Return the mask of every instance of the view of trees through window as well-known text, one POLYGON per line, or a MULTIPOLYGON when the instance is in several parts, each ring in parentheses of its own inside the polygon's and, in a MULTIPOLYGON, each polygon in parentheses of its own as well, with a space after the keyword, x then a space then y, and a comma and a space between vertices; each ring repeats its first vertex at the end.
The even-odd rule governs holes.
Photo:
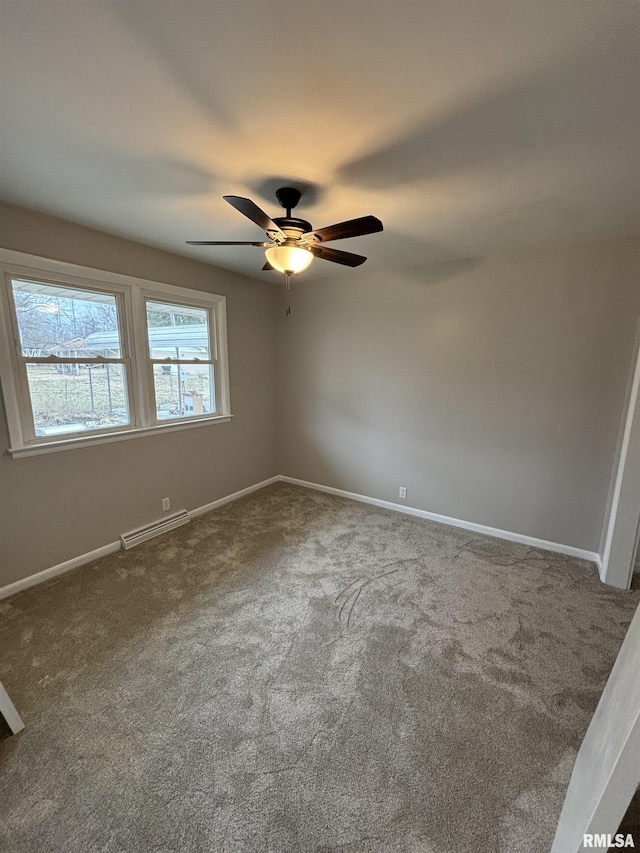
POLYGON ((29 281, 13 280, 13 291, 21 348, 25 361, 36 435, 47 436, 130 424, 125 368, 122 363, 100 363, 90 360, 99 355, 113 359, 122 358, 116 299, 113 294, 29 281), (103 352, 91 351, 85 342, 95 333, 108 333, 112 339, 109 349, 103 352), (34 360, 53 357, 57 360, 49 364, 34 360), (86 364, 64 359, 86 359, 86 364))
POLYGON ((14 280, 13 290, 23 355, 47 357, 58 350, 69 349, 68 344, 81 341, 95 331, 118 331, 117 315, 115 298, 110 294, 90 293, 44 284, 14 280))

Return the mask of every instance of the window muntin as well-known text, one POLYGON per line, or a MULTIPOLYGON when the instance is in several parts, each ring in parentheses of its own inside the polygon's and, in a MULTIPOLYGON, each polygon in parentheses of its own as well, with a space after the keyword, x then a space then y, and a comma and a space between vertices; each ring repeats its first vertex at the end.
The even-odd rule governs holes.
POLYGON ((229 387, 225 299, 219 295, 88 268, 0 248, 0 379, 10 437, 10 454, 14 457, 124 439, 168 429, 183 429, 204 423, 230 420, 229 387), (150 359, 146 305, 148 301, 183 315, 176 323, 206 326, 208 340, 198 342, 198 350, 189 350, 188 341, 180 340, 178 352, 153 353, 163 358, 150 359), (75 352, 80 342, 65 335, 52 341, 42 330, 47 324, 30 324, 24 318, 18 322, 16 302, 29 302, 30 309, 54 318, 59 299, 61 308, 74 318, 85 347, 75 352), (46 365, 66 382, 67 396, 74 404, 59 421, 35 417, 32 405, 45 412, 51 408, 51 386, 43 385, 40 364, 46 365), (114 314, 110 307, 116 305, 117 324, 105 322, 96 332, 81 325, 89 308, 81 302, 98 302, 102 314, 114 314), (184 382, 181 411, 174 411, 173 399, 160 394, 168 379, 184 382), (51 343, 72 345, 46 353, 51 343), (88 406, 92 417, 79 421, 88 406))
POLYGON ((128 374, 129 362, 121 342, 121 311, 119 305, 119 294, 22 278, 12 277, 11 286, 19 343, 17 355, 19 374, 23 377, 24 395, 30 404, 24 414, 26 436, 39 439, 120 429, 132 425, 128 374), (98 349, 88 343, 94 333, 109 335, 111 346, 98 349))

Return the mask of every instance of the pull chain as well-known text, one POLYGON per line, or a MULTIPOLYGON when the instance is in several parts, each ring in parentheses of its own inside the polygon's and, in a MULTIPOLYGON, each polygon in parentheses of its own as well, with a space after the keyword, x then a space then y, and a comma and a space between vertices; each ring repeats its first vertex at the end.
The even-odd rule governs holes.
MULTIPOLYGON (((286 288, 286 292, 288 295, 291 291, 291 276, 287 273, 285 273, 286 288)), ((285 312, 285 316, 290 316, 291 312, 290 304, 288 305, 285 312)))

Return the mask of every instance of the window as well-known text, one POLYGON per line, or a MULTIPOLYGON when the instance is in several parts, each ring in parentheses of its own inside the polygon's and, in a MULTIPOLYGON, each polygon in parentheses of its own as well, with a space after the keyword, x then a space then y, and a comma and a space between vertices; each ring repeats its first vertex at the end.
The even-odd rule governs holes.
POLYGON ((209 319, 207 310, 179 304, 146 300, 146 306, 149 358, 152 370, 156 417, 158 421, 182 416, 191 418, 215 410, 215 363, 211 356, 209 319))
POLYGON ((230 418, 226 348, 225 300, 220 296, 79 267, 1 250, 3 282, 0 374, 14 456, 67 448, 74 445, 116 440, 168 428, 179 428, 230 418))
POLYGON ((24 425, 26 435, 30 438, 99 431, 131 425, 129 398, 130 381, 128 377, 130 362, 120 331, 122 323, 117 294, 48 283, 10 276, 13 306, 19 341, 17 356, 19 377, 29 400, 31 417, 24 425), (110 338, 109 347, 100 352, 89 342, 97 335, 110 338))

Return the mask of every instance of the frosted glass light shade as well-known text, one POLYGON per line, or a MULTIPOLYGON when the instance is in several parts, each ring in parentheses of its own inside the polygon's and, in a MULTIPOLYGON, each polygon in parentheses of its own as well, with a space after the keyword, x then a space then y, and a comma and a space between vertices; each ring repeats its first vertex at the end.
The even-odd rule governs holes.
POLYGON ((302 271, 308 267, 313 259, 313 255, 306 249, 294 246, 281 245, 273 247, 267 248, 265 252, 267 260, 274 269, 280 272, 287 273, 297 273, 302 271))

